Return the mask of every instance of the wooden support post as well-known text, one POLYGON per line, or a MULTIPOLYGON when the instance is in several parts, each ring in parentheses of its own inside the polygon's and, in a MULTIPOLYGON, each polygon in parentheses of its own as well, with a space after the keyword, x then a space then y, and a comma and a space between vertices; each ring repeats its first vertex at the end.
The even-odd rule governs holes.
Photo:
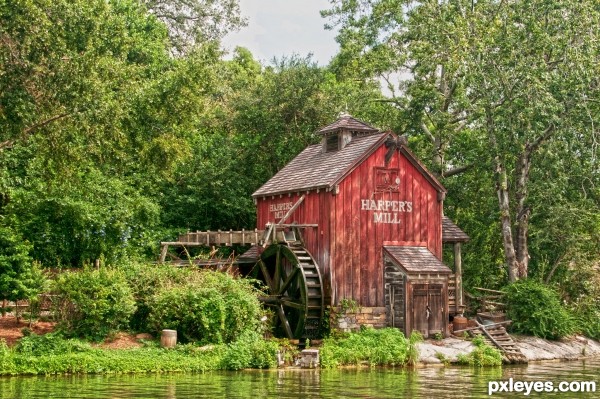
POLYGON ((163 243, 161 247, 161 253, 159 259, 159 263, 164 263, 168 250, 169 245, 163 243))
POLYGON ((460 314, 459 313, 462 308, 463 304, 462 274, 461 244, 459 241, 454 244, 454 250, 455 282, 455 297, 456 295, 455 304, 455 308, 456 314, 460 314))

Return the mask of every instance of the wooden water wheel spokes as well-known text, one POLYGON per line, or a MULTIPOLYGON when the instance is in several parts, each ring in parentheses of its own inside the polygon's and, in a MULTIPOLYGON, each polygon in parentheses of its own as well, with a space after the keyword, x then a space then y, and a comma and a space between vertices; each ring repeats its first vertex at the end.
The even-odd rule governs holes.
POLYGON ((275 244, 268 247, 262 254, 258 264, 258 278, 264 282, 268 289, 269 296, 261 298, 266 305, 273 307, 277 315, 275 329, 276 333, 291 338, 315 337, 318 333, 323 313, 323 293, 320 272, 312 256, 302 246, 290 246, 282 244, 275 244))

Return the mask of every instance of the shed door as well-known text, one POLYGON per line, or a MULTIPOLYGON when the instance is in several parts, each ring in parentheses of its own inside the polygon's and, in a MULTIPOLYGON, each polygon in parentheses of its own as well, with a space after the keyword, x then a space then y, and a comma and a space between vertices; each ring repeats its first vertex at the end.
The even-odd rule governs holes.
POLYGON ((443 285, 439 284, 429 284, 415 284, 413 287, 413 325, 411 330, 417 330, 426 338, 437 333, 443 333, 445 320, 443 297, 443 285))

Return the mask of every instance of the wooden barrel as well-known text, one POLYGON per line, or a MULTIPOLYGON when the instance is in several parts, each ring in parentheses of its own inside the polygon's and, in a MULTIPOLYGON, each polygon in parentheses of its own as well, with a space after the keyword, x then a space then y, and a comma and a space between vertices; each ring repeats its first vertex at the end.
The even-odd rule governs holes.
POLYGON ((453 331, 463 330, 467 328, 468 323, 468 319, 466 317, 462 316, 455 316, 453 320, 453 331))
POLYGON ((161 340, 161 347, 168 348, 172 348, 176 346, 177 340, 177 331, 175 330, 164 329, 163 331, 162 329, 161 340))

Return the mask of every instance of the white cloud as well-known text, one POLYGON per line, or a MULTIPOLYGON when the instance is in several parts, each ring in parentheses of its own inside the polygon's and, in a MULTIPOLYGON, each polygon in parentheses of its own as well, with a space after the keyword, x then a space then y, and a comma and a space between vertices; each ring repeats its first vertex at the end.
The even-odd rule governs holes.
POLYGON ((312 52, 313 59, 321 65, 326 65, 339 49, 335 39, 335 33, 324 29, 325 19, 321 18, 319 11, 330 7, 328 0, 240 0, 242 14, 248 18, 248 26, 237 32, 229 34, 223 41, 224 47, 232 51, 237 45, 249 48, 256 58, 262 61, 269 62, 275 57, 280 58, 286 55, 298 54, 303 57, 312 52))

